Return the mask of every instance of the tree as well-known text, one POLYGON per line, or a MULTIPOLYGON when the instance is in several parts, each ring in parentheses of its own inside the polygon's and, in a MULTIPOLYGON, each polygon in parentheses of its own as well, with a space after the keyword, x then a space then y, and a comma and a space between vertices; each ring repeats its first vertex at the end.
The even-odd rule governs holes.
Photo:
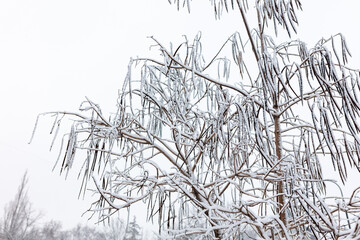
POLYGON ((69 236, 67 235, 69 235, 66 231, 62 231, 62 224, 59 222, 52 220, 51 221, 44 223, 40 230, 41 234, 41 237, 37 238, 40 240, 67 240, 69 236))
POLYGON ((86 226, 79 224, 71 229, 67 230, 63 230, 60 222, 54 221, 53 220, 43 224, 43 225, 38 232, 40 233, 36 239, 39 240, 80 240, 84 239, 89 240, 115 240, 122 239, 122 236, 120 235, 121 238, 114 236, 114 232, 108 230, 104 231, 95 227, 91 226, 86 226))
MULTIPOLYGON (((231 35, 215 56, 207 62, 203 59, 200 34, 191 42, 186 39, 175 49, 167 48, 154 38, 162 59, 137 58, 130 61, 128 73, 118 99, 118 107, 115 114, 106 117, 101 111, 100 107, 88 99, 79 107, 84 114, 69 112, 52 112, 56 117, 54 125, 59 125, 63 115, 76 118, 67 137, 67 143, 60 171, 70 171, 78 149, 86 150, 87 154, 82 171, 84 184, 92 177, 100 199, 93 205, 93 210, 102 210, 104 219, 117 211, 142 201, 148 205, 148 218, 158 217, 160 233, 177 237, 192 235, 200 235, 220 239, 238 238, 244 229, 252 229, 261 239, 357 239, 360 233, 359 204, 359 188, 355 189, 350 198, 336 197, 334 202, 326 197, 326 184, 336 181, 323 179, 322 166, 330 161, 342 182, 346 182, 349 166, 360 170, 360 129, 359 72, 345 65, 350 54, 343 35, 339 34, 321 40, 310 48, 301 40, 291 40, 278 44, 271 35, 272 27, 276 36, 282 27, 289 37, 295 32, 298 21, 296 13, 301 7, 301 0, 257 0, 254 7, 249 7, 248 1, 232 0, 213 0, 213 5, 216 17, 220 17, 223 11, 238 10, 245 31, 231 35), (251 10, 258 23, 250 27, 251 10), (138 78, 135 71, 137 64, 142 64, 138 78), (237 65, 237 71, 230 67, 230 63, 237 65)), ((190 1, 184 1, 184 5, 190 10, 190 1)), ((176 5, 180 6, 180 0, 175 0, 176 5)))
POLYGON ((37 230, 36 225, 40 215, 35 213, 28 198, 27 189, 26 190, 28 179, 26 172, 23 176, 22 180, 15 197, 5 208, 4 212, 4 216, 2 222, 0 232, 0 239, 9 240, 35 240, 39 234, 37 230))
POLYGON ((109 224, 105 226, 105 240, 123 240, 126 230, 126 225, 122 219, 118 216, 117 218, 111 217, 113 218, 109 219, 109 224))
POLYGON ((80 224, 77 225, 77 226, 69 231, 66 232, 66 239, 69 240, 102 240, 106 239, 104 233, 93 228, 88 226, 84 226, 80 224))
POLYGON ((134 216, 132 221, 130 222, 129 223, 125 233, 124 240, 137 240, 141 239, 141 229, 139 225, 138 225, 136 221, 136 217, 134 216))

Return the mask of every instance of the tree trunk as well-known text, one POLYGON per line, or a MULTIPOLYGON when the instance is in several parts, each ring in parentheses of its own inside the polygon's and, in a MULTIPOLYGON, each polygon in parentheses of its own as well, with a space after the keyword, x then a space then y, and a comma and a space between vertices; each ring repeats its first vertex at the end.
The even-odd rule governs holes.
MULTIPOLYGON (((275 143, 276 151, 277 161, 280 161, 282 159, 281 146, 281 140, 280 117, 281 116, 277 115, 278 109, 278 108, 275 104, 274 108, 276 113, 276 115, 274 115, 275 137, 275 143)), ((284 205, 284 194, 283 183, 284 182, 280 181, 277 184, 277 195, 278 193, 277 199, 278 207, 278 211, 280 214, 280 219, 284 224, 286 227, 286 218, 285 211, 280 212, 281 209, 284 205)), ((283 175, 281 164, 279 164, 280 171, 279 172, 281 178, 283 175)))

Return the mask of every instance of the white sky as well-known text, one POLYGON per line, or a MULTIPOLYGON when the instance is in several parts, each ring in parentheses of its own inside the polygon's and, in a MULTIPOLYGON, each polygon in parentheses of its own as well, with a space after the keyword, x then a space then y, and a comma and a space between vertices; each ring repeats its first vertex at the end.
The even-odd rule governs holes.
MULTIPOLYGON (((215 21, 209 1, 204 1, 200 4, 193 3, 191 15, 187 14, 186 8, 177 13, 175 6, 170 6, 167 0, 134 0, 130 1, 112 0, 31 0, 0 1, 0 115, 0 217, 4 205, 13 198, 23 173, 27 169, 30 177, 29 188, 29 195, 35 209, 41 210, 45 215, 45 219, 53 219, 61 221, 67 228, 87 220, 80 215, 89 207, 89 201, 76 200, 80 183, 74 180, 78 172, 73 172, 66 182, 63 177, 59 177, 58 170, 50 172, 58 154, 57 147, 49 154, 51 138, 48 134, 51 123, 50 118, 41 118, 33 144, 28 144, 37 114, 48 111, 61 110, 76 111, 85 96, 100 104, 106 113, 114 109, 118 90, 121 86, 124 79, 129 58, 146 54, 151 41, 145 37, 152 35, 165 44, 173 40, 178 44, 183 34, 189 35, 190 40, 200 29, 203 34, 204 52, 215 53, 230 34, 242 28, 239 14, 224 14, 220 21, 215 21)), ((328 37, 339 32, 344 34, 353 57, 351 65, 360 68, 359 1, 355 0, 319 0, 315 1, 303 0, 304 13, 299 13, 300 22, 298 38, 308 41, 310 46, 322 37, 328 37)))

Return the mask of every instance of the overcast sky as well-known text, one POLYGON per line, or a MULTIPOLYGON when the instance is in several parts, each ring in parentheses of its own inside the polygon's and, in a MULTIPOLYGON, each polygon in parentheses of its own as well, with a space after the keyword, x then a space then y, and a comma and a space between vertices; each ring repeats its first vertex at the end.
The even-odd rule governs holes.
MULTIPOLYGON (((37 114, 43 112, 61 110, 76 111, 86 96, 100 104, 104 112, 109 112, 115 109, 117 93, 125 76, 129 57, 148 55, 148 48, 152 43, 146 36, 153 36, 167 45, 171 40, 178 44, 185 33, 191 39, 199 30, 203 32, 204 52, 214 53, 232 32, 242 29, 240 17, 237 13, 225 14, 221 20, 215 20, 209 1, 197 1, 193 4, 190 16, 184 8, 179 12, 165 0, 134 0, 130 1, 112 0, 31 0, 2 0, 0 4, 0 122, 0 216, 3 212, 3 207, 15 194, 22 175, 27 169, 30 177, 29 186, 29 195, 34 208, 43 211, 45 218, 62 221, 65 227, 71 227, 77 223, 87 221, 80 216, 89 206, 90 200, 77 200, 80 182, 75 181, 76 171, 65 181, 63 176, 59 178, 58 169, 51 173, 58 152, 56 147, 50 154, 49 149, 51 138, 48 134, 50 130, 51 118, 41 118, 33 144, 28 144, 37 114)), ((309 42, 310 47, 322 37, 328 37, 339 32, 344 34, 353 57, 351 65, 360 69, 359 1, 355 0, 340 1, 330 0, 303 0, 304 13, 299 13, 300 22, 299 33, 296 37, 309 42)))

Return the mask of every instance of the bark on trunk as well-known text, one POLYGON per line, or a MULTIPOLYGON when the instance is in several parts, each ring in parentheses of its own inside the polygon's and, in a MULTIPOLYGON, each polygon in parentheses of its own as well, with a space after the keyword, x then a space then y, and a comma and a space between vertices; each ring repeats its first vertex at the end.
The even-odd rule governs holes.
MULTIPOLYGON (((275 143, 277 160, 279 161, 282 159, 281 146, 280 117, 277 115, 274 116, 275 136, 275 143)), ((283 183, 284 182, 280 181, 277 184, 277 193, 278 195, 277 199, 278 207, 278 211, 280 214, 280 219, 284 224, 286 227, 286 218, 285 211, 280 212, 281 209, 284 205, 284 194, 283 183)), ((280 171, 280 175, 282 178, 283 174, 281 164, 279 164, 280 171)), ((274 107, 277 113, 277 106, 274 107)))

